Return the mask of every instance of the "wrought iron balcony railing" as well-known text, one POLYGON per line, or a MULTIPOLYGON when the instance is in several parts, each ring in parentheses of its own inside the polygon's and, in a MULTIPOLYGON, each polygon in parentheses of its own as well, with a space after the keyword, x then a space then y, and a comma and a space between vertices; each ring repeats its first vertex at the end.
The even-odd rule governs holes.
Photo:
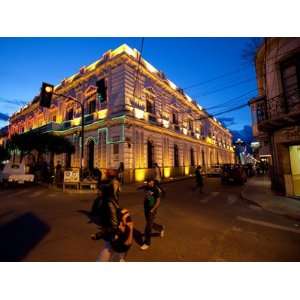
POLYGON ((285 122, 292 123, 296 121, 300 113, 300 90, 298 89, 286 94, 281 94, 275 97, 268 99, 264 97, 256 101, 256 108, 257 124, 260 129, 267 129, 267 127, 271 128, 275 127, 279 127, 285 124, 285 122))

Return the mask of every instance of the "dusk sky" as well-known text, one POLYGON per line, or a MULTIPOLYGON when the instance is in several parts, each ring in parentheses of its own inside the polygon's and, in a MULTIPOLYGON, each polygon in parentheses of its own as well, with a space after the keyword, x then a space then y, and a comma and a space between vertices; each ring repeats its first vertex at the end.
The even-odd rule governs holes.
MULTIPOLYGON (((167 77, 205 108, 212 114, 218 113, 235 107, 246 102, 257 94, 254 68, 250 61, 243 59, 243 53, 250 43, 250 38, 145 38, 144 42, 143 57, 154 66, 165 73, 167 77)), ((107 50, 116 48, 124 43, 133 48, 140 50, 141 44, 141 38, 0 38, 0 119, 3 119, 2 114, 10 115, 25 103, 31 101, 34 96, 38 94, 42 81, 57 84, 62 80, 79 71, 80 67, 90 64, 101 57, 107 50)), ((228 118, 226 125, 231 129, 238 130, 251 123, 250 111, 248 107, 218 116, 218 119, 228 118)), ((5 126, 7 122, 0 120, 0 127, 5 126)))

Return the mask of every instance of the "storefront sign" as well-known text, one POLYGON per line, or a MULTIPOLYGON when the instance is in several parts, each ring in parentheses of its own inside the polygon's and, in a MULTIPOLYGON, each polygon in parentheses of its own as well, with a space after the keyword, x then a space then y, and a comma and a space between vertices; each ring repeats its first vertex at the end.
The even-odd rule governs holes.
POLYGON ((70 182, 75 183, 73 182, 78 182, 80 181, 79 170, 75 170, 71 171, 65 171, 64 174, 64 180, 65 184, 66 182, 70 182))

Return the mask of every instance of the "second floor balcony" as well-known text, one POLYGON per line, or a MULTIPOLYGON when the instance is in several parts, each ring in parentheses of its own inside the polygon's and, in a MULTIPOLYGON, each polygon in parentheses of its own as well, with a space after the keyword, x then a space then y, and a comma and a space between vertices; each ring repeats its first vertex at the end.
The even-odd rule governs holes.
POLYGON ((283 127, 295 124, 299 122, 300 112, 300 89, 295 90, 287 96, 283 94, 277 96, 269 99, 265 97, 260 97, 251 102, 251 106, 255 105, 253 111, 256 115, 256 124, 253 125, 258 127, 258 131, 270 131, 282 128, 283 127))

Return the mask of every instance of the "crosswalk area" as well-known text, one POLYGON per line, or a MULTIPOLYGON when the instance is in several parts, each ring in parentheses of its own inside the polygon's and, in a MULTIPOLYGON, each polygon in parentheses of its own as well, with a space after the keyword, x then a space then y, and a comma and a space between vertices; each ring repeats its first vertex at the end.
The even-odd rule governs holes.
MULTIPOLYGON (((201 198, 200 203, 203 204, 214 203, 218 201, 218 200, 222 198, 223 199, 224 197, 224 195, 221 195, 221 192, 211 192, 201 198)), ((239 196, 235 194, 228 194, 225 198, 226 199, 225 204, 231 206, 229 205, 233 205, 239 200, 239 196)))
POLYGON ((30 199, 34 198, 45 197, 53 197, 58 196, 60 192, 45 188, 41 187, 25 187, 23 188, 19 187, 15 189, 11 188, 12 189, 0 189, 0 202, 1 200, 10 199, 17 199, 15 200, 22 199, 26 199, 30 198, 30 199))

